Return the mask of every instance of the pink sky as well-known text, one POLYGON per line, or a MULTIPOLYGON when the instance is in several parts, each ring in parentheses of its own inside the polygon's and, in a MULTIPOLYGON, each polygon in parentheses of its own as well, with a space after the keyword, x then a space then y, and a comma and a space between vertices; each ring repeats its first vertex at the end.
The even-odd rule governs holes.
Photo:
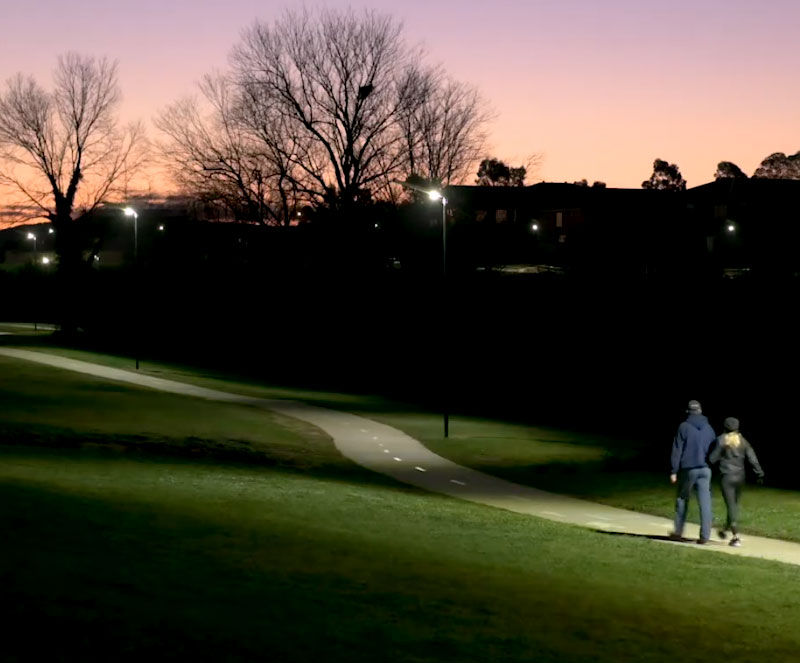
MULTIPOLYGON (((603 180, 610 186, 637 187, 650 175, 655 157, 677 163, 691 187, 711 180, 719 160, 733 161, 750 175, 764 156, 777 151, 792 153, 800 150, 800 50, 797 46, 800 6, 796 0, 677 0, 671 3, 622 0, 437 0, 349 2, 332 0, 307 6, 371 8, 394 15, 404 23, 407 40, 424 45, 432 63, 440 63, 454 76, 478 86, 498 116, 490 128, 491 154, 514 165, 539 152, 544 161, 532 181, 603 180)), ((70 50, 119 60, 124 118, 145 120, 153 137, 152 116, 167 104, 194 91, 194 82, 207 72, 223 68, 241 30, 257 18, 268 21, 296 3, 248 0, 75 0, 67 5, 61 0, 0 0, 0 81, 20 71, 34 74, 47 88, 57 55, 70 50)))

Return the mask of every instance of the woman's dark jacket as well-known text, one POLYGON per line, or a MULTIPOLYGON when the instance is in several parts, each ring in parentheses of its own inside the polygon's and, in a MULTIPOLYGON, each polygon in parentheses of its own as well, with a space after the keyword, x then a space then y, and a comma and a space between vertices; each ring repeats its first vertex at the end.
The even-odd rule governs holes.
POLYGON ((718 437, 716 443, 709 457, 709 463, 719 462, 720 473, 726 477, 744 480, 745 474, 745 459, 749 462, 758 477, 763 477, 764 473, 758 461, 756 454, 747 440, 737 430, 723 434, 718 437))

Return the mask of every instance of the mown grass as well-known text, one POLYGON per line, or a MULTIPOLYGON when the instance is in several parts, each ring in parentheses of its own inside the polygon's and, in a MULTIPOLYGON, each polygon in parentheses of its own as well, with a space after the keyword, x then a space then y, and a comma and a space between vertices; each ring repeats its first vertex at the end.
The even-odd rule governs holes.
MULTIPOLYGON (((441 414, 421 411, 418 407, 372 395, 334 393, 265 385, 256 381, 233 380, 221 373, 156 362, 142 364, 144 371, 157 376, 248 395, 269 398, 294 398, 324 406, 356 412, 394 426, 422 441, 435 452, 456 462, 515 482, 627 509, 669 518, 674 515, 675 488, 668 483, 670 440, 666 439, 660 448, 632 439, 553 429, 464 416, 451 416, 450 437, 444 439, 441 414)), ((743 494, 740 525, 744 533, 800 542, 800 492, 769 487, 748 485, 743 494)), ((66 348, 44 347, 45 351, 122 368, 131 368, 131 359, 66 348)), ((725 509, 719 488, 715 481, 712 501, 716 525, 725 522, 725 509)), ((698 522, 697 507, 693 500, 689 516, 690 522, 698 522)))
MULTIPOLYGON (((7 611, 4 660, 138 661, 142 660, 419 661, 631 661, 796 659, 800 606, 794 596, 800 568, 596 533, 416 491, 350 465, 317 430, 255 408, 167 395, 0 357, 0 416, 4 429, 0 450, 0 521, 5 531, 0 580, 7 611)), ((433 438, 442 421, 435 416, 392 413, 385 402, 368 401, 372 415, 403 421, 410 431, 433 438)), ((488 465, 498 470, 501 444, 488 455, 485 439, 496 431, 494 422, 474 422, 488 465)), ((542 440, 541 459, 560 454, 558 436, 542 440)), ((230 391, 270 392, 254 385, 230 385, 230 391)))
MULTIPOLYGON (((462 418, 451 425, 451 436, 446 439, 420 424, 406 425, 403 415, 387 417, 396 425, 422 440, 431 450, 456 462, 515 482, 622 508, 669 518, 674 516, 676 489, 669 482, 669 458, 672 440, 666 439, 661 449, 635 441, 534 427, 516 426, 502 422, 462 418)), ((789 490, 751 485, 744 488, 739 522, 743 535, 751 534, 800 542, 800 493, 789 490)), ((716 476, 712 485, 712 506, 716 526, 725 523, 725 508, 716 476)), ((692 499, 689 521, 699 522, 697 502, 692 499)))
POLYGON ((25 661, 58 654, 63 661, 193 658, 199 660, 464 661, 638 661, 697 660, 719 656, 730 661, 793 660, 800 638, 794 626, 800 615, 793 588, 800 578, 796 567, 668 547, 651 541, 622 539, 392 487, 280 471, 164 459, 146 460, 77 450, 15 449, 0 452, 0 519, 12 529, 5 550, 4 599, 14 610, 5 651, 25 661), (26 624, 34 624, 47 638, 24 637, 26 624))

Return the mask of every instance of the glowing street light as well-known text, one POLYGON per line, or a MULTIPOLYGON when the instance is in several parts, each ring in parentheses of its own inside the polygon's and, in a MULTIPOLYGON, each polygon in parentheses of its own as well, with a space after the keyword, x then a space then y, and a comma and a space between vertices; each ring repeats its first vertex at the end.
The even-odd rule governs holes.
POLYGON ((727 231, 730 233, 734 233, 735 231, 735 227, 733 224, 729 224, 727 227, 727 231))

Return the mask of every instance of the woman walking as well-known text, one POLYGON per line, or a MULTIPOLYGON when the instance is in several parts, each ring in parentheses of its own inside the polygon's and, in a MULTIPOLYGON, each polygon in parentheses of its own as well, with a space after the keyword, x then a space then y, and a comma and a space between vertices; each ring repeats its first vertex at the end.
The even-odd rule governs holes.
POLYGON ((729 545, 736 547, 742 545, 738 533, 738 516, 739 504, 742 488, 745 482, 745 459, 749 462, 757 476, 759 484, 763 482, 764 473, 750 444, 739 431, 739 422, 737 418, 730 417, 724 420, 724 433, 717 438, 717 442, 709 457, 709 463, 720 462, 721 483, 722 491, 727 511, 727 519, 725 527, 719 529, 719 536, 725 540, 729 528, 733 536, 729 545))

